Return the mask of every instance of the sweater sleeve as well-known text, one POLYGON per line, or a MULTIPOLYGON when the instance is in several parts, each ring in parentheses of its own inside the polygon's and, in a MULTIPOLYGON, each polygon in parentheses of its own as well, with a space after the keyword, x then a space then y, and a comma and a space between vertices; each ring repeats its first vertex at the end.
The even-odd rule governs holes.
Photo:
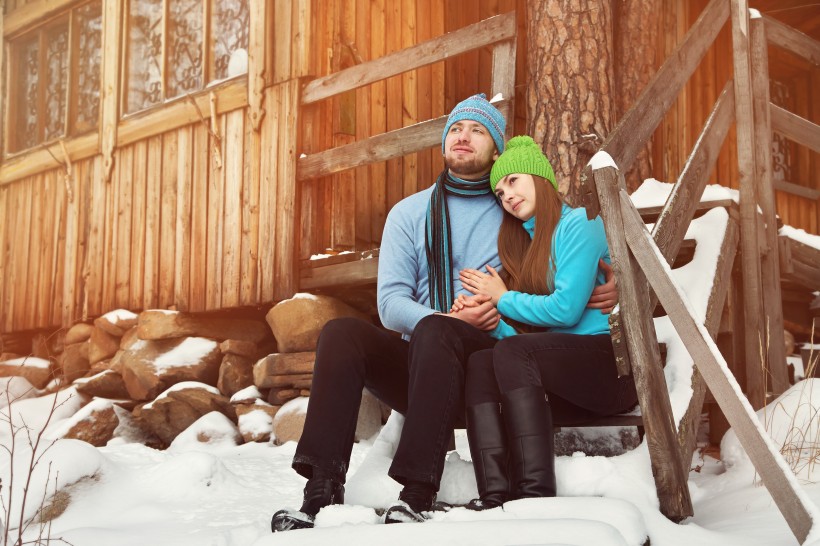
POLYGON ((385 224, 380 251, 377 286, 377 304, 381 322, 387 328, 409 336, 417 324, 422 318, 435 313, 435 310, 418 302, 419 259, 416 251, 412 225, 395 207, 388 216, 385 224))
POLYGON ((598 271, 598 260, 607 255, 607 245, 602 219, 598 217, 591 221, 587 220, 582 209, 580 213, 574 211, 561 220, 554 236, 553 253, 555 266, 554 291, 549 295, 536 295, 513 291, 506 292, 499 300, 498 309, 505 316, 530 325, 546 327, 571 327, 579 322, 594 288, 598 271))
POLYGON ((519 333, 511 326, 505 322, 502 318, 497 325, 492 331, 488 332, 489 335, 494 338, 499 340, 516 335, 519 333))

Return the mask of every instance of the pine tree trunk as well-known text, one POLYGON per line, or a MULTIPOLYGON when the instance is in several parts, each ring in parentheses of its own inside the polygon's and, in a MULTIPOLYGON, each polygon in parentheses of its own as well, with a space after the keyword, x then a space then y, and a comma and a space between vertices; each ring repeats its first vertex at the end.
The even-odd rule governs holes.
POLYGON ((613 86, 613 70, 612 13, 609 0, 527 0, 528 39, 528 86, 526 96, 528 110, 527 131, 541 146, 553 165, 560 188, 565 192, 571 180, 577 180, 584 166, 599 147, 614 125, 613 86))
MULTIPOLYGON (((658 37, 660 29, 661 0, 619 0, 615 5, 615 94, 616 120, 620 120, 633 104, 657 70, 658 64, 657 55, 658 37)), ((634 190, 647 178, 652 177, 652 143, 650 139, 637 156, 632 167, 626 175, 627 186, 630 191, 634 190)))

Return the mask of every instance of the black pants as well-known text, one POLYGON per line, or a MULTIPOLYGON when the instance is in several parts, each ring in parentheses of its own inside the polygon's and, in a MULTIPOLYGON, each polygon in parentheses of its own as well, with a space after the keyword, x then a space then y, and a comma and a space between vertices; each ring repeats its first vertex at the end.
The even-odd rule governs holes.
POLYGON ((499 341, 493 349, 477 352, 470 356, 465 397, 467 405, 501 401, 501 392, 508 392, 522 387, 541 386, 547 394, 554 424, 568 426, 585 422, 600 416, 616 414, 630 409, 638 402, 633 378, 629 376, 618 378, 610 336, 606 334, 593 336, 546 332, 512 336, 499 341))
POLYGON ((477 351, 491 348, 495 342, 489 335, 460 320, 440 315, 431 315, 419 322, 409 342, 371 324, 355 319, 346 318, 330 321, 319 336, 311 393, 304 429, 293 460, 293 469, 309 479, 315 466, 327 471, 339 482, 344 483, 351 453, 362 390, 366 388, 384 403, 405 416, 405 423, 389 475, 401 484, 416 480, 439 487, 446 453, 454 424, 463 420, 465 369, 470 355, 477 351))

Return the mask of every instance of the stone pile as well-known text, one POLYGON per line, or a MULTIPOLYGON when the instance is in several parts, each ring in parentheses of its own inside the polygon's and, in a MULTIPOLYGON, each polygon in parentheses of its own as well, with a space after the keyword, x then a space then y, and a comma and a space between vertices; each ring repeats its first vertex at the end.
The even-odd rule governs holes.
MULTIPOLYGON (((209 422, 204 417, 215 412, 232 423, 242 441, 283 443, 300 437, 309 396, 318 334, 328 320, 349 315, 368 320, 364 314, 332 297, 301 294, 275 305, 266 316, 268 324, 259 319, 239 319, 220 314, 201 315, 162 310, 147 310, 138 314, 120 309, 106 314, 89 323, 76 324, 63 334, 42 341, 34 348, 41 357, 5 354, 0 357, 0 376, 23 376, 40 394, 72 386, 80 396, 83 407, 67 424, 61 436, 80 439, 100 447, 116 436, 159 448, 168 448, 181 433, 196 423, 209 422)), ((380 430, 385 412, 376 399, 364 393, 356 439, 368 438, 380 430)))

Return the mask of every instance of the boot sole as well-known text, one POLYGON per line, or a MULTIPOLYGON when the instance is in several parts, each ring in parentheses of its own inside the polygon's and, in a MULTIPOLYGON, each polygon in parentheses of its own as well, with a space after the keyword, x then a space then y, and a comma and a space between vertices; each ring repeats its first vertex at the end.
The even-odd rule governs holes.
POLYGON ((272 519, 271 524, 272 532, 279 532, 302 529, 309 529, 314 527, 314 521, 307 515, 300 512, 296 512, 287 510, 282 510, 275 513, 272 519))

